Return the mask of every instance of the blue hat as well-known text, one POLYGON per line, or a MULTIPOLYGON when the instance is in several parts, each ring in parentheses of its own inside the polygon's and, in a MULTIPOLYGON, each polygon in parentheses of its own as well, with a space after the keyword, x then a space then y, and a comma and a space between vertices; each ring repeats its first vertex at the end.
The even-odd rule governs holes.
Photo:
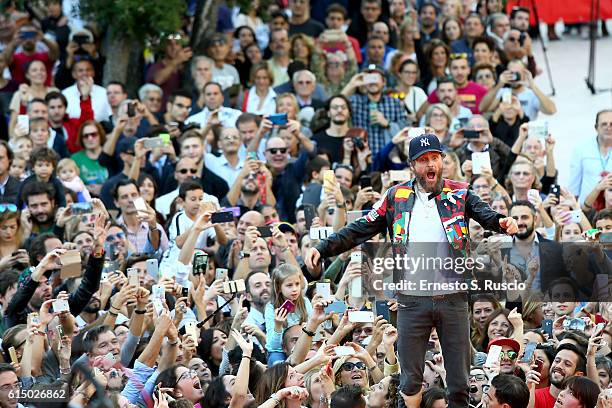
POLYGON ((411 161, 415 160, 419 157, 428 152, 438 152, 442 154, 443 150, 438 137, 432 134, 424 134, 414 138, 410 141, 409 148, 409 160, 411 161))

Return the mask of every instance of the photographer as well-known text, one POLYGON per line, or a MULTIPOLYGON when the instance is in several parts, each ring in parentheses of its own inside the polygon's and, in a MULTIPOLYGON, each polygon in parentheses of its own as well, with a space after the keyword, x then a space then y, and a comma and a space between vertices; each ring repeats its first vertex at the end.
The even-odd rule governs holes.
POLYGON ((72 67, 75 63, 82 59, 86 58, 90 60, 94 68, 95 74, 93 79, 96 84, 101 84, 105 58, 99 54, 95 42, 95 38, 91 31, 84 29, 79 29, 70 31, 69 41, 66 47, 66 54, 65 59, 60 64, 55 79, 55 83, 61 90, 74 84, 75 80, 71 75, 72 67))

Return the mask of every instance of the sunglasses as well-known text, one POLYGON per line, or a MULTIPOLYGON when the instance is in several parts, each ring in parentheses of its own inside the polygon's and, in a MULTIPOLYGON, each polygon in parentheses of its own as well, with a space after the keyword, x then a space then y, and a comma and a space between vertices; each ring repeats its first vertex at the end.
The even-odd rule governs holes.
POLYGON ((365 363, 361 362, 351 363, 353 362, 345 362, 342 366, 342 370, 349 372, 356 368, 360 370, 366 370, 366 366, 365 363))
POLYGON ((468 54, 466 53, 451 53, 450 55, 450 59, 452 60, 461 59, 468 59, 468 54))
POLYGON ((265 151, 269 152, 274 155, 279 153, 284 154, 288 153, 287 152, 287 148, 270 148, 265 151))
POLYGON ((187 174, 188 172, 192 174, 196 174, 198 170, 196 169, 181 169, 176 171, 181 174, 187 174))
POLYGON ((17 212, 18 210, 17 206, 14 204, 6 203, 8 204, 0 204, 0 213, 7 212, 5 211, 12 212, 17 212))
POLYGON ((94 138, 98 136, 98 132, 94 132, 90 133, 83 133, 83 138, 94 138))
POLYGON ((123 232, 118 232, 117 234, 113 235, 108 235, 106 239, 106 242, 112 243, 113 242, 120 239, 124 239, 125 237, 125 233, 123 232))
POLYGON ((505 357, 509 359, 509 360, 513 360, 517 359, 518 355, 518 353, 514 351, 505 351, 507 352, 502 351, 501 353, 500 351, 500 358, 502 359, 505 357))

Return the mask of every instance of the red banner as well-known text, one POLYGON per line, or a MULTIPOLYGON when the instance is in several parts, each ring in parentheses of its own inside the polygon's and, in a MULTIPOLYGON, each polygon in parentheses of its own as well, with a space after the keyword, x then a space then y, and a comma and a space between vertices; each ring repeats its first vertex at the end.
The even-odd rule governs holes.
MULTIPOLYGON (((509 0, 507 4, 507 11, 509 15, 513 7, 518 6, 532 9, 535 2, 539 19, 542 23, 551 24, 563 19, 564 23, 576 23, 589 22, 591 19, 592 8, 599 2, 599 8, 598 19, 612 19, 612 0, 516 0, 509 0)), ((531 24, 535 26, 535 18, 533 10, 530 15, 531 24)))

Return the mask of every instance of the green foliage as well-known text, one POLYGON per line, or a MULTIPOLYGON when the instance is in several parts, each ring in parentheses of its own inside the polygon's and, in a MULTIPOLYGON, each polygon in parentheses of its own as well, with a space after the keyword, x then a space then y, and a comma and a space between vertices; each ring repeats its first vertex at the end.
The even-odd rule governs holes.
POLYGON ((84 18, 98 23, 103 29, 110 28, 115 35, 128 39, 137 40, 143 43, 149 38, 157 37, 162 33, 173 33, 182 26, 182 19, 185 14, 186 4, 185 0, 80 0, 80 10, 84 18))

